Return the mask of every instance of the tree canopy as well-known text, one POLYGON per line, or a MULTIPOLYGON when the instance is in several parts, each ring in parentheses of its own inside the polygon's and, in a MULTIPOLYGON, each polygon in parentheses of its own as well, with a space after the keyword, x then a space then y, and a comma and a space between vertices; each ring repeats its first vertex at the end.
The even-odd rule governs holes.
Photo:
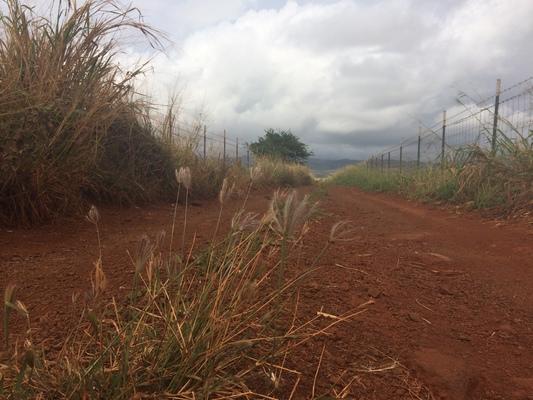
POLYGON ((290 162, 303 163, 313 154, 303 142, 289 130, 283 130, 265 129, 265 135, 261 137, 255 142, 250 144, 250 149, 255 156, 266 156, 275 158, 290 162))

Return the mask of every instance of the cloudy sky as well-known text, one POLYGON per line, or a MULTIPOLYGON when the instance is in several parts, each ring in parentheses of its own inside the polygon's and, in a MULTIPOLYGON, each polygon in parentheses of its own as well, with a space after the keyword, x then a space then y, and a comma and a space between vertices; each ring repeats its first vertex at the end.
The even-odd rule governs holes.
POLYGON ((267 127, 290 129, 308 143, 317 156, 325 158, 362 158, 417 133, 417 117, 430 124, 437 120, 443 109, 457 107, 455 99, 459 91, 465 91, 473 97, 482 97, 493 93, 496 78, 502 78, 504 87, 533 75, 533 22, 533 0, 307 0, 295 1, 273 0, 131 0, 142 11, 146 22, 165 32, 170 41, 164 54, 154 54, 142 47, 130 46, 123 60, 131 62, 151 56, 153 71, 144 79, 143 88, 163 103, 171 90, 181 93, 185 115, 201 112, 206 116, 209 130, 216 133, 226 128, 230 136, 240 136, 242 141, 256 139, 267 127))

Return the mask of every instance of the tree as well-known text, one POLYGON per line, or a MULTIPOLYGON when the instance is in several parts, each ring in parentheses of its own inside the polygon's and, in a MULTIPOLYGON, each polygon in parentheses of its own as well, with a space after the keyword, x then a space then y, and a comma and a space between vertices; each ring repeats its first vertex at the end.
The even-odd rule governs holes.
POLYGON ((250 144, 250 149, 255 156, 267 156, 283 160, 288 162, 303 163, 313 154, 303 142, 289 130, 275 130, 270 128, 265 130, 265 135, 259 138, 258 141, 250 144))

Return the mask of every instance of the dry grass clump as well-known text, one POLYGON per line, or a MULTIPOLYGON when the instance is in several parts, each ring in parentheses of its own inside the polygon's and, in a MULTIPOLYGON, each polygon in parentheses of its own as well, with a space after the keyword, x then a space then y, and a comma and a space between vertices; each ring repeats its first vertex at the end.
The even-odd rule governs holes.
MULTIPOLYGON (((245 170, 239 165, 233 166, 219 158, 198 157, 199 129, 189 137, 177 137, 175 130, 176 99, 171 100, 167 114, 159 124, 151 114, 151 105, 139 99, 134 87, 134 79, 143 72, 142 67, 131 71, 122 71, 114 59, 121 49, 120 38, 137 32, 152 46, 159 46, 158 33, 142 22, 138 10, 134 8, 124 8, 113 0, 89 0, 79 4, 75 2, 56 2, 50 17, 41 17, 19 0, 4 0, 6 13, 0 19, 0 192, 0 224, 14 225, 19 224, 28 225, 42 222, 79 209, 86 201, 124 204, 141 203, 163 198, 172 198, 176 185, 173 172, 177 166, 188 165, 195 177, 190 193, 192 197, 215 197, 224 178, 229 174, 234 181, 245 179, 245 170)), ((265 186, 305 185, 311 181, 308 171, 301 167, 263 161, 265 174, 262 181, 265 186)))
POLYGON ((4 0, 6 13, 0 20, 0 126, 2 138, 0 144, 0 223, 31 223, 43 221, 78 207, 83 195, 120 202, 145 200, 165 190, 166 174, 171 173, 172 155, 163 148, 145 117, 145 104, 134 100, 133 79, 143 70, 121 71, 114 60, 119 48, 118 41, 124 32, 137 32, 156 47, 159 43, 155 32, 140 21, 137 9, 123 8, 111 0, 90 0, 82 3, 62 2, 55 3, 55 15, 47 18, 36 15, 33 10, 18 0, 4 0))
POLYGON ((308 167, 301 164, 289 163, 276 159, 265 157, 256 159, 254 165, 258 170, 256 180, 258 186, 271 187, 295 187, 309 185, 315 182, 308 167))
POLYGON ((462 202, 470 201, 478 208, 497 206, 510 213, 533 208, 533 132, 527 137, 522 137, 512 140, 500 134, 497 147, 498 151, 494 153, 477 147, 470 147, 463 149, 460 153, 460 162, 456 163, 456 172, 458 183, 458 189, 454 199, 462 202))
MULTIPOLYGON (((287 254, 302 240, 312 206, 307 198, 299 199, 293 192, 277 192, 264 219, 241 210, 235 215, 229 234, 194 259, 189 255, 183 259, 171 246, 169 254, 161 248, 163 234, 152 240, 144 236, 132 257, 135 274, 131 294, 122 300, 104 300, 107 287, 105 260, 98 259, 92 279, 92 288, 77 299, 84 302, 79 323, 66 340, 59 354, 52 361, 34 344, 28 318, 28 333, 23 345, 15 346, 10 360, 0 365, 0 397, 8 399, 86 399, 90 398, 113 399, 169 398, 178 399, 239 398, 270 398, 294 392, 300 378, 298 372, 284 367, 294 349, 334 325, 348 319, 349 315, 339 317, 325 327, 318 328, 315 319, 298 324, 288 311, 295 305, 296 297, 291 295, 294 285, 315 269, 311 269, 288 280, 274 281, 277 270, 284 267, 287 254)), ((93 208, 88 217, 98 230, 99 215, 93 208)), ((13 309, 12 291, 8 285, 5 304, 13 309)), ((228 182, 220 195, 222 206, 228 199, 228 182)), ((178 175, 180 183, 186 188, 187 172, 183 170, 178 175)))

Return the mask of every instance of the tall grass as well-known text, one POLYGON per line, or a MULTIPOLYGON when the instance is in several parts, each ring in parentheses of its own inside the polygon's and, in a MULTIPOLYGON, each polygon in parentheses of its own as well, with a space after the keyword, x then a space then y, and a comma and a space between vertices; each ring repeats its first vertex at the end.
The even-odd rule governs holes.
POLYGON ((255 162, 255 167, 259 169, 260 173, 257 179, 257 185, 269 187, 273 186, 280 187, 293 187, 309 185, 315 182, 308 167, 301 164, 285 162, 278 159, 266 157, 259 157, 255 162))
POLYGON ((144 119, 145 104, 134 100, 133 81, 143 70, 121 71, 115 61, 121 35, 128 31, 137 32, 155 47, 159 44, 157 33, 140 21, 137 10, 133 8, 124 8, 110 0, 91 0, 80 3, 56 2, 55 16, 47 18, 35 14, 33 10, 17 0, 4 0, 6 14, 0 18, 0 155, 0 221, 9 223, 20 222, 29 223, 42 221, 77 207, 83 194, 122 201, 149 197, 155 192, 161 191, 168 166, 173 161, 170 153, 164 150, 144 119))
POLYGON ((477 147, 469 147, 458 153, 460 161, 455 163, 457 167, 458 187, 456 199, 460 201, 472 201, 479 208, 497 206, 502 207, 508 212, 513 212, 519 210, 533 207, 533 131, 526 138, 518 134, 514 139, 509 138, 500 131, 496 147, 497 151, 493 152, 477 147))
MULTIPOLYGON (((121 50, 121 38, 137 33, 154 47, 161 47, 159 33, 143 23, 137 9, 123 6, 113 0, 90 0, 82 2, 53 2, 55 8, 48 17, 39 16, 20 0, 3 0, 6 12, 0 19, 0 224, 30 224, 39 223, 79 209, 84 202, 111 202, 121 204, 141 203, 163 198, 172 198, 175 190, 174 169, 188 165, 196 179, 190 193, 192 197, 216 196, 218 188, 228 173, 235 178, 245 175, 244 168, 231 166, 216 158, 203 159, 197 156, 199 135, 175 138, 177 98, 171 99, 165 118, 158 124, 151 114, 151 105, 135 92, 134 81, 143 71, 143 67, 122 72, 115 58, 121 50)), ((265 184, 293 185, 308 178, 295 166, 275 166, 272 162, 265 170, 265 184)))
MULTIPOLYGON (((314 269, 281 280, 273 279, 286 264, 289 252, 295 250, 305 233, 311 205, 307 199, 297 199, 295 193, 278 193, 264 218, 240 211, 234 216, 229 234, 224 239, 195 258, 179 259, 172 250, 169 256, 161 249, 162 235, 153 240, 144 237, 133 257, 135 276, 131 295, 126 299, 103 300, 107 286, 105 275, 105 260, 96 263, 92 287, 81 299, 85 302, 79 323, 66 340, 61 351, 51 360, 33 344, 30 329, 23 346, 14 346, 11 360, 0 366, 0 397, 9 399, 55 398, 83 399, 91 398, 108 399, 173 398, 178 399, 235 398, 270 398, 293 393, 299 381, 299 372, 284 367, 295 348, 334 325, 348 319, 349 315, 340 316, 328 325, 318 324, 318 317, 298 323, 290 310, 298 306, 291 293, 296 284, 314 269), (279 250, 281 243, 285 250, 279 250)), ((325 247, 344 237, 345 224, 336 224, 325 247)), ((89 219, 98 227, 97 212, 93 209, 89 219)), ((12 292, 10 288, 6 302, 12 303, 12 292)))
POLYGON ((477 146, 466 146, 456 150, 448 156, 444 169, 439 165, 426 167, 413 171, 400 171, 396 169, 382 171, 361 166, 350 166, 335 173, 329 178, 329 182, 340 185, 357 186, 369 191, 395 192, 410 198, 428 201, 441 201, 467 205, 479 209, 496 207, 505 213, 512 213, 522 210, 533 208, 533 133, 526 137, 518 135, 516 139, 510 139, 500 132, 496 152, 477 146))

